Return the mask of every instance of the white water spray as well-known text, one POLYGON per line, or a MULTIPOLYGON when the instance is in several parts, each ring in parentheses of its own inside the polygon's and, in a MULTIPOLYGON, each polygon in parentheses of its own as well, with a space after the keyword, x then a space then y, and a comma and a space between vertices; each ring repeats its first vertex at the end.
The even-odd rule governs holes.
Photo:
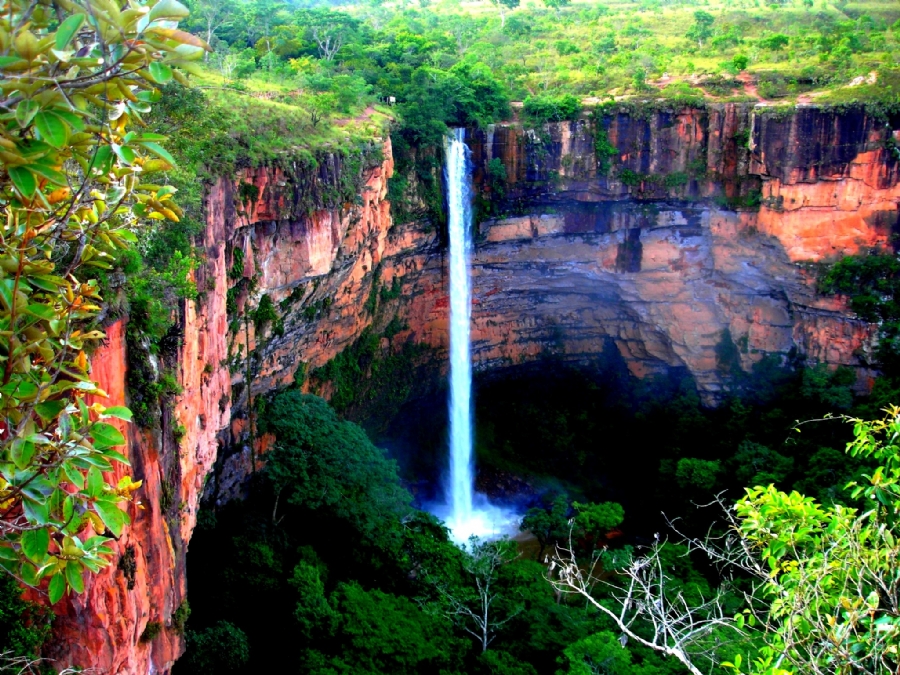
POLYGON ((446 142, 446 158, 445 175, 448 197, 450 304, 450 387, 449 410, 450 436, 450 464, 447 491, 447 504, 436 509, 436 513, 446 521, 454 540, 465 543, 471 535, 487 538, 514 533, 519 518, 510 511, 489 504, 485 496, 474 492, 473 430, 472 421, 472 375, 470 337, 471 303, 470 260, 472 249, 471 224, 471 191, 469 183, 468 149, 464 143, 465 129, 455 129, 446 142))

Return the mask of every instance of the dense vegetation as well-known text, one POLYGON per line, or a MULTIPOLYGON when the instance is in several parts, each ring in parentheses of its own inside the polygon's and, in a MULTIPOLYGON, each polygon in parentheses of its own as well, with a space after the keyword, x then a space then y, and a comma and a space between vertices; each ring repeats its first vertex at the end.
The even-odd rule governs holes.
MULTIPOLYGON (((635 382, 615 362, 595 376, 559 365, 525 371, 518 377, 489 382, 479 387, 479 453, 488 487, 503 474, 520 476, 532 491, 524 525, 538 540, 517 550, 502 542, 460 551, 433 517, 412 508, 394 467, 354 424, 341 420, 323 400, 291 390, 271 397, 260 425, 278 438, 246 500, 204 512, 188 558, 192 573, 188 655, 175 672, 257 672, 299 662, 304 673, 365 672, 585 673, 601 662, 606 673, 683 673, 681 664, 630 641, 623 650, 616 627, 589 603, 555 594, 539 561, 568 539, 573 524, 576 554, 587 560, 596 555, 605 569, 617 569, 653 543, 653 533, 669 531, 658 510, 678 518, 681 534, 701 537, 719 514, 695 507, 719 491, 726 502, 741 495, 743 485, 765 484, 817 496, 824 508, 846 509, 862 502, 843 487, 853 479, 865 484, 876 462, 893 460, 860 452, 847 456, 842 447, 853 438, 850 427, 836 419, 797 426, 797 421, 827 412, 859 412, 878 401, 854 401, 847 373, 815 369, 758 368, 732 400, 716 410, 702 406, 688 382, 635 382), (476 623, 462 607, 477 607, 479 578, 493 582, 493 612, 485 650, 476 623)), ((723 578, 700 556, 672 543, 659 550, 671 591, 698 605, 713 595, 723 578)), ((708 637, 703 663, 722 663, 740 652, 767 658, 762 635, 748 640, 727 631, 708 637)), ((729 616, 744 609, 770 619, 775 615, 743 600, 749 581, 718 589, 729 616)), ((742 513, 781 508, 777 492, 754 494, 742 513)), ((616 604, 602 583, 590 591, 595 601, 616 604)), ((418 422, 435 436, 434 417, 425 416, 418 422)), ((809 500, 809 519, 828 513, 809 500)))
MULTIPOLYGON (((394 96, 408 114, 422 87, 445 87, 464 96, 443 101, 426 100, 429 112, 442 105, 450 114, 435 121, 471 119, 481 121, 498 110, 491 99, 483 99, 467 113, 458 110, 467 101, 466 86, 478 81, 471 78, 485 65, 514 101, 546 94, 569 94, 580 97, 646 93, 660 86, 688 80, 690 85, 710 77, 708 94, 745 94, 733 77, 743 71, 755 77, 764 98, 791 98, 804 91, 820 91, 846 85, 856 76, 898 66, 897 22, 900 12, 892 3, 805 1, 716 3, 641 1, 498 3, 421 2, 419 7, 379 2, 353 4, 338 10, 324 4, 308 9, 272 0, 196 0, 193 25, 218 48, 214 62, 227 77, 241 79, 262 72, 267 78, 293 83, 317 97, 394 96)), ((864 101, 878 90, 869 84, 854 92, 864 101)))
MULTIPOLYGON (((410 495, 401 487, 394 467, 355 424, 341 420, 323 400, 291 390, 275 396, 267 408, 265 430, 279 438, 245 500, 204 513, 191 544, 189 565, 203 574, 192 573, 188 652, 175 673, 259 672, 293 666, 305 672, 426 673, 493 673, 580 672, 583 655, 620 649, 609 624, 581 602, 560 602, 544 578, 545 568, 507 543, 477 544, 465 552, 448 541, 446 530, 431 516, 409 507, 410 495), (479 613, 479 582, 490 581, 492 605, 487 619, 489 648, 484 651, 477 622, 465 609, 479 613)), ((581 505, 578 530, 585 543, 595 541, 622 519, 614 505, 581 505)), ((618 658, 635 661, 628 672, 679 673, 678 665, 639 647, 618 658)), ((709 584, 684 558, 677 563, 684 574, 684 583, 699 592, 709 584)))

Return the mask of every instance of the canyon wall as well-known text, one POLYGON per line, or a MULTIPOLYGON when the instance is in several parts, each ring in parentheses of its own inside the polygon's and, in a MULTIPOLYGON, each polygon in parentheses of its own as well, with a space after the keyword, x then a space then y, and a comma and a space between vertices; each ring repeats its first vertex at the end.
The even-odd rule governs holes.
MULTIPOLYGON (((728 103, 703 110, 605 109, 603 115, 528 131, 513 123, 469 133, 479 216, 473 260, 473 356, 477 369, 496 369, 547 357, 585 363, 615 350, 637 377, 678 369, 693 376, 702 395, 713 403, 728 389, 738 369, 746 371, 766 355, 804 354, 812 361, 855 367, 862 388, 869 381, 876 327, 853 318, 841 298, 823 298, 815 294, 815 264, 844 254, 889 247, 900 200, 896 160, 885 140, 892 130, 858 110, 839 114, 805 107, 790 116, 728 103)), ((113 565, 90 580, 85 594, 65 599, 56 627, 55 658, 110 673, 167 673, 183 646, 176 613, 186 596, 185 557, 202 495, 220 501, 235 497, 268 439, 249 442, 262 395, 282 386, 296 386, 340 396, 324 365, 365 337, 368 363, 406 354, 395 366, 392 396, 402 397, 442 371, 448 339, 448 289, 440 227, 425 220, 393 223, 386 188, 394 169, 389 139, 380 159, 356 168, 357 196, 341 204, 314 197, 344 180, 349 169, 334 158, 322 158, 315 172, 299 175, 288 169, 259 168, 213 183, 208 189, 206 230, 197 243, 205 258, 195 277, 201 297, 183 304, 177 351, 170 363, 184 392, 162 407, 161 427, 154 432, 130 429, 129 450, 145 509, 132 511, 134 525, 117 544, 113 565)), ((123 325, 111 325, 108 344, 94 356, 94 375, 118 403, 126 397, 123 325)))

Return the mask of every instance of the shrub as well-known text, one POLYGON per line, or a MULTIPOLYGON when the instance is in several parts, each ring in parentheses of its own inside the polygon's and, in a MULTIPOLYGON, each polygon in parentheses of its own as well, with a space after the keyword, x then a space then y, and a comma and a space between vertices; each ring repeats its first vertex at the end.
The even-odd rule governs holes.
POLYGON ((570 93, 556 96, 546 95, 530 96, 525 99, 523 107, 525 113, 533 123, 557 122, 567 120, 577 120, 581 111, 581 104, 579 99, 570 93))

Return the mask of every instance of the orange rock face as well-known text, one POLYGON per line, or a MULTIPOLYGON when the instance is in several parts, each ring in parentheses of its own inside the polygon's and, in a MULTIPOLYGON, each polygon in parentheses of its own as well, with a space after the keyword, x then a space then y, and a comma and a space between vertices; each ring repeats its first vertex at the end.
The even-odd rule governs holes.
MULTIPOLYGON (((795 349, 818 362, 856 367, 862 387, 872 378, 866 362, 874 347, 876 327, 855 319, 838 298, 819 298, 807 262, 888 246, 900 201, 896 161, 883 146, 880 127, 859 112, 843 116, 806 109, 789 118, 770 118, 757 108, 726 105, 705 110, 661 111, 639 119, 621 111, 605 118, 603 132, 619 152, 612 172, 599 171, 594 145, 598 130, 587 121, 551 125, 538 135, 507 124, 470 134, 475 185, 498 206, 493 218, 480 221, 473 264, 473 356, 477 369, 498 369, 547 356, 585 363, 613 349, 639 378, 674 369, 693 376, 701 393, 712 403, 728 389, 731 367, 747 369, 769 354, 780 358, 795 349), (500 187, 490 177, 488 163, 500 159, 507 177, 500 187), (737 356, 723 363, 723 350, 737 356)), ((66 599, 57 627, 56 658, 109 673, 166 673, 184 646, 170 619, 186 595, 185 556, 202 494, 222 501, 239 495, 250 466, 248 399, 285 385, 330 361, 369 328, 380 336, 391 321, 400 327, 381 339, 382 350, 396 349, 406 342, 430 345, 436 373, 442 368, 448 340, 447 273, 438 233, 424 223, 394 223, 386 197, 393 166, 389 141, 382 162, 365 170, 360 193, 352 203, 306 209, 302 190, 339 175, 337 160, 325 163, 318 176, 291 177, 278 170, 256 169, 211 185, 207 199, 207 226, 200 242, 206 261, 196 276, 201 299, 184 303, 177 373, 183 390, 165 419, 184 429, 177 442, 129 430, 129 452, 146 510, 133 512, 134 524, 117 544, 113 565, 89 581, 86 594, 66 599), (242 319, 268 294, 279 320, 259 325, 242 319), (116 566, 131 546, 136 564, 133 580, 116 566), (146 643, 139 640, 149 621, 163 625, 159 636, 146 643), (243 254, 243 272, 235 274, 235 250, 243 254), (237 311, 228 316, 229 294, 237 311)), ((93 372, 116 404, 125 400, 125 355, 121 324, 112 325, 107 345, 94 354, 93 372)))

